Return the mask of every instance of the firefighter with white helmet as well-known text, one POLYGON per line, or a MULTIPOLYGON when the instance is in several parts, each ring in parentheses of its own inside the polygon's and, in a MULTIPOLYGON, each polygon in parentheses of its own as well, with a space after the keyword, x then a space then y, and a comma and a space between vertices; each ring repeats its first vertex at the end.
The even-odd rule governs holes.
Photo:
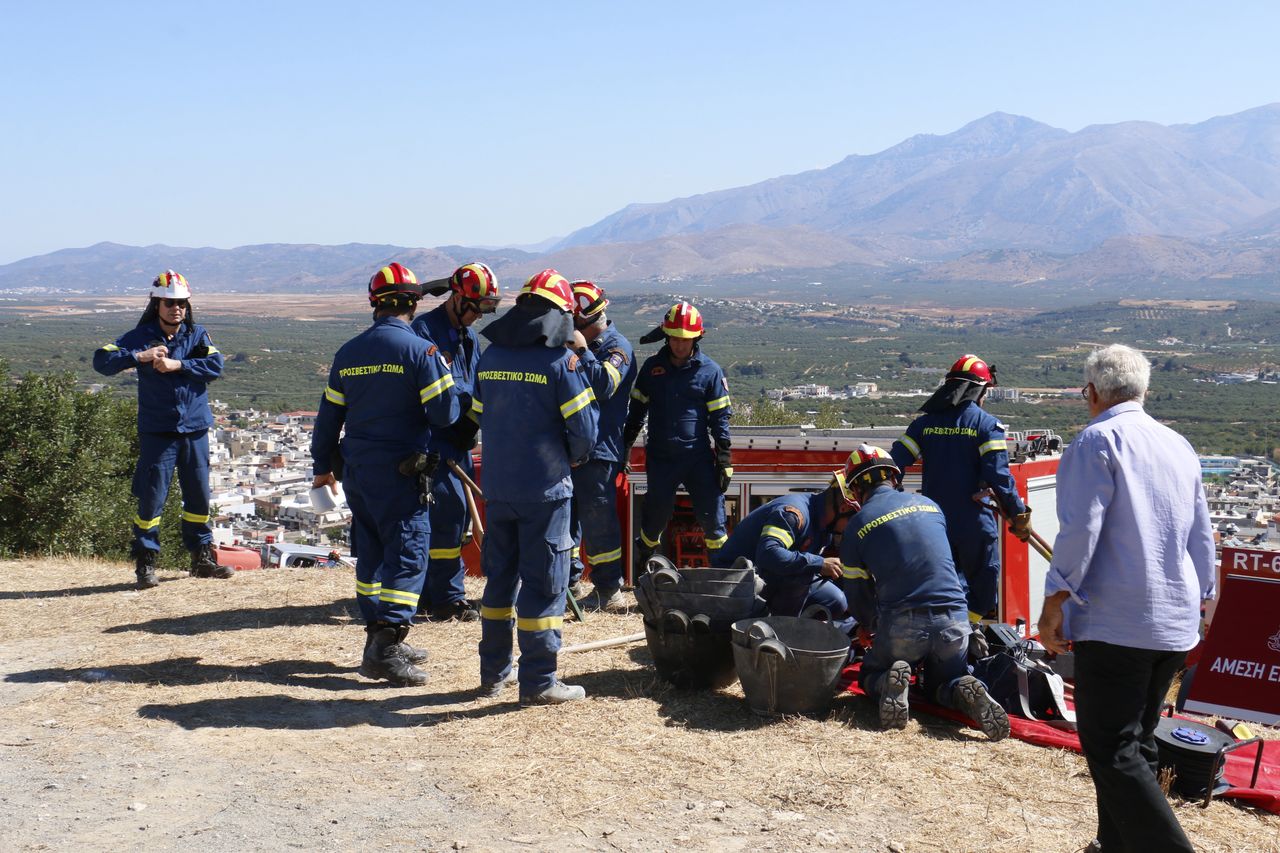
POLYGON ((597 439, 599 411, 580 357, 565 346, 574 346, 573 292, 566 278, 550 268, 534 275, 525 283, 512 309, 486 327, 482 334, 491 341, 479 360, 471 411, 483 429, 482 472, 486 503, 486 533, 481 560, 486 582, 481 602, 481 639, 479 645, 482 695, 498 696, 505 687, 518 684, 520 704, 555 704, 584 698, 584 689, 562 683, 556 674, 573 537, 571 531, 572 468, 586 462, 597 439), (518 677, 513 672, 513 626, 521 653, 518 677))
POLYGON ((955 708, 973 719, 992 741, 1009 735, 1007 714, 966 667, 969 627, 965 594, 953 563, 942 509, 930 498, 901 492, 901 471, 885 450, 864 444, 852 453, 845 467, 847 485, 861 508, 847 524, 840 551, 845 592, 862 638, 872 642, 862 664, 860 682, 867 695, 878 703, 880 723, 885 728, 905 728, 909 718, 908 694, 913 667, 924 664, 922 688, 933 701, 955 708))
POLYGON ((428 343, 413 333, 409 325, 423 291, 412 271, 395 262, 378 269, 369 282, 368 298, 373 310, 373 325, 341 346, 334 358, 319 409, 312 440, 313 486, 334 488, 340 475, 352 514, 352 552, 356 559, 356 599, 366 626, 367 638, 359 672, 366 677, 385 680, 399 687, 425 684, 428 675, 417 667, 427 659, 426 652, 405 642, 415 615, 427 568, 430 521, 423 480, 435 467, 429 448, 433 432, 454 423, 459 413, 459 400, 449 368, 428 343))
POLYGON ((497 277, 487 265, 475 261, 459 267, 448 279, 424 285, 424 291, 433 295, 449 294, 443 303, 413 320, 412 330, 434 346, 449 368, 462 404, 458 421, 450 427, 432 432, 429 449, 443 460, 434 479, 428 571, 418 612, 434 621, 473 621, 479 613, 466 599, 464 585, 465 567, 460 556, 468 515, 464 484, 446 463, 453 460, 469 477, 476 478, 471 452, 475 442, 474 422, 467 417, 480 349, 478 337, 471 327, 480 317, 494 313, 501 297, 497 277))
POLYGON ((999 582, 998 521, 975 497, 984 484, 991 488, 1011 522, 1011 531, 1025 541, 1030 532, 1030 510, 1019 496, 1009 466, 1004 424, 981 407, 988 388, 996 385, 996 369, 974 354, 963 355, 952 365, 943 384, 920 409, 921 413, 890 449, 895 463, 903 470, 918 459, 922 466, 922 493, 943 508, 954 562, 966 589, 969 617, 974 626, 971 652, 976 658, 986 652, 978 622, 996 608, 999 582))
POLYGON ((854 623, 848 612, 848 603, 841 586, 841 565, 838 555, 840 542, 849 518, 860 508, 847 483, 848 464, 833 473, 828 489, 812 494, 791 494, 780 496, 757 508, 736 524, 726 543, 714 556, 711 565, 728 569, 740 556, 750 559, 764 584, 761 595, 773 615, 797 616, 814 606, 823 610, 838 627, 847 632, 853 631, 854 623))
POLYGON ((587 345, 576 350, 600 407, 599 437, 586 462, 573 469, 574 495, 574 553, 571 565, 570 590, 574 593, 585 568, 578 554, 582 547, 591 566, 592 593, 578 598, 585 609, 616 610, 625 606, 620 590, 622 582, 622 550, 621 527, 617 512, 617 480, 625 463, 622 435, 628 409, 629 397, 637 372, 632 346, 605 314, 609 302, 601 288, 591 281, 572 282, 575 303, 573 323, 587 345))
POLYGON ((648 417, 646 448, 647 491, 642 510, 637 566, 643 566, 658 545, 673 512, 677 488, 683 484, 690 494, 710 560, 727 539, 724 500, 733 473, 729 424, 731 405, 727 380, 722 368, 700 350, 699 342, 705 331, 701 313, 688 302, 678 302, 667 311, 660 326, 639 339, 642 344, 666 338, 664 346, 642 364, 631 394, 631 404, 624 432, 624 460, 648 417))
POLYGON ((144 589, 158 585, 156 570, 161 516, 175 468, 182 492, 182 540, 191 555, 191 575, 204 578, 231 578, 235 570, 217 564, 209 521, 209 451, 207 431, 214 421, 207 397, 207 384, 222 375, 223 359, 206 330, 193 321, 190 288, 183 275, 168 269, 152 281, 147 307, 135 328, 93 353, 94 370, 109 376, 128 369, 138 370, 138 426, 140 453, 131 488, 139 506, 133 522, 133 553, 138 587, 144 589))

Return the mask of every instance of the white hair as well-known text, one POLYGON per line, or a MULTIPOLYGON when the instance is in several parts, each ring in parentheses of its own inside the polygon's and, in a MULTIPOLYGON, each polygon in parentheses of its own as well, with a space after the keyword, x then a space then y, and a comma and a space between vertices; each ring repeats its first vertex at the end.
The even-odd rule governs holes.
POLYGON ((1150 362, 1139 350, 1120 344, 1114 344, 1089 353, 1084 366, 1084 375, 1087 382, 1093 385, 1096 392, 1101 399, 1108 402, 1141 401, 1148 389, 1150 374, 1150 362))

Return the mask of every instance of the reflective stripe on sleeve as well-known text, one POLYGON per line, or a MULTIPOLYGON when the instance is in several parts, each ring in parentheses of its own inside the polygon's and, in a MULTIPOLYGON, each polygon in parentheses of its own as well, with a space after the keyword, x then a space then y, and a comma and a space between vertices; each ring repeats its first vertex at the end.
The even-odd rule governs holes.
POLYGON ((988 453, 1002 450, 1007 451, 1007 444, 1005 440, 999 439, 986 442, 979 446, 979 456, 984 455, 988 453))
POLYGON ((909 436, 905 434, 898 439, 911 453, 913 458, 919 458, 921 454, 918 444, 909 436))
POLYGON ((772 537, 776 539, 786 548, 791 548, 794 543, 794 536, 787 529, 771 525, 766 525, 761 532, 762 537, 772 537))
POLYGON ((326 400, 336 405, 345 407, 345 395, 336 391, 329 387, 326 387, 324 396, 326 400))
POLYGON ((707 410, 710 412, 718 411, 727 407, 730 405, 730 398, 727 394, 707 403, 707 410))
POLYGON ((617 369, 612 363, 607 361, 603 362, 605 370, 609 375, 615 389, 621 385, 621 375, 617 369))
POLYGON ((652 540, 641 528, 640 537, 645 546, 651 548, 655 548, 661 543, 661 532, 652 540))
POLYGON ((120 347, 114 344, 109 344, 99 348, 105 352, 115 352, 120 351, 120 347))
POLYGON ((727 534, 716 538, 704 538, 704 542, 707 548, 713 550, 718 549, 724 545, 728 538, 727 534))
POLYGON ((842 577, 847 580, 870 579, 869 573, 864 569, 860 567, 842 566, 842 577))
POLYGON ((591 388, 588 388, 570 400, 564 403, 560 406, 560 410, 564 418, 568 418, 584 408, 591 403, 596 398, 591 388))
POLYGON ((420 402, 425 403, 433 399, 455 384, 452 374, 446 374, 438 380, 420 390, 420 402))
POLYGON ((644 394, 637 388, 633 387, 631 394, 631 398, 644 403, 649 403, 649 397, 644 394))

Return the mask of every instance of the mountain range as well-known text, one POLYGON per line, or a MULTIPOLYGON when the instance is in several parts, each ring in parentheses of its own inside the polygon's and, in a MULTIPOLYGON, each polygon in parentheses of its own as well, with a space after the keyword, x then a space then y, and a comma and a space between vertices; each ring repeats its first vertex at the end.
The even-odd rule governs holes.
POLYGON ((169 266, 211 290, 347 289, 367 279, 372 267, 394 258, 406 263, 424 279, 444 276, 461 263, 483 258, 508 282, 550 265, 571 276, 621 284, 719 278, 781 271, 826 270, 848 279, 885 282, 981 281, 1005 283, 1273 279, 1280 264, 1280 103, 1194 124, 1165 126, 1144 121, 1091 126, 1073 133, 1023 117, 996 112, 945 135, 918 135, 874 155, 853 155, 827 168, 661 203, 632 204, 565 237, 543 254, 518 249, 422 248, 361 244, 335 246, 268 244, 227 249, 123 246, 107 243, 56 252, 0 266, 0 291, 56 286, 74 291, 129 288, 169 266))

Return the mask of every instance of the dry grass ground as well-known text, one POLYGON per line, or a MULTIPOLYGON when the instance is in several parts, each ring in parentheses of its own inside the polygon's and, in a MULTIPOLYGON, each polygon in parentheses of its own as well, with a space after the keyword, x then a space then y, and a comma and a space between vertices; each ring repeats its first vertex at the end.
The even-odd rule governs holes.
MULTIPOLYGON (((589 701, 559 708, 519 709, 514 697, 476 699, 478 625, 426 624, 412 638, 432 650, 431 683, 424 689, 383 688, 354 674, 364 635, 349 615, 350 574, 331 570, 248 571, 225 583, 168 575, 157 590, 134 592, 130 566, 53 560, 0 562, 0 813, 4 849, 283 849, 719 850, 1072 851, 1089 841, 1094 823, 1093 789, 1080 757, 1011 741, 990 745, 975 731, 921 715, 902 732, 880 733, 865 699, 842 698, 830 719, 760 720, 746 710, 736 688, 718 693, 680 693, 657 681, 644 645, 563 656, 562 672, 589 692, 589 701)), ((1205 810, 1179 801, 1175 808, 1199 851, 1280 851, 1280 817, 1220 802, 1205 810)), ((566 625, 566 642, 574 643, 637 632, 640 617, 630 613, 566 625)))

